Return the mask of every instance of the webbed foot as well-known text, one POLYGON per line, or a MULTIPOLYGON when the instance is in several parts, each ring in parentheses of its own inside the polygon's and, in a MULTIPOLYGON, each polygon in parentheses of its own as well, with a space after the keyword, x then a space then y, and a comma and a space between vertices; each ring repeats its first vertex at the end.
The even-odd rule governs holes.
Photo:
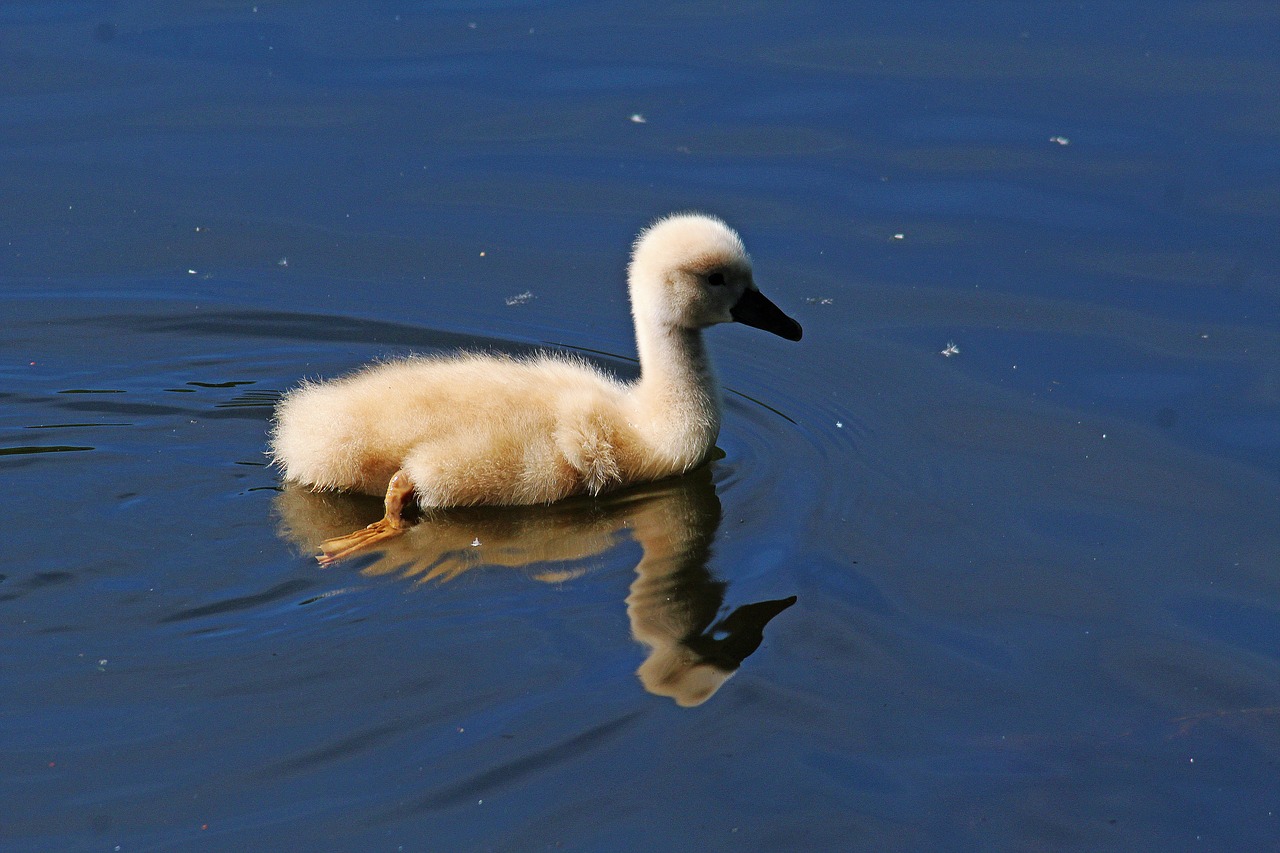
POLYGON ((395 524, 384 518, 348 535, 325 540, 320 546, 322 554, 315 557, 321 566, 327 566, 365 550, 379 543, 401 535, 408 528, 402 524, 395 524))
POLYGON ((404 511, 414 492, 414 486, 405 471, 396 471, 387 488, 384 517, 362 529, 347 535, 326 540, 319 545, 322 553, 316 557, 321 566, 327 566, 403 534, 410 527, 404 516, 404 511))

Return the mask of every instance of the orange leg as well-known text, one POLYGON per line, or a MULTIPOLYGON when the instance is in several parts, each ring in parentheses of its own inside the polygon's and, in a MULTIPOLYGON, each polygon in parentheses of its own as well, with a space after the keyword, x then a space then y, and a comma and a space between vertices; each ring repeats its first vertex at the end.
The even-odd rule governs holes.
POLYGON ((382 519, 348 535, 325 540, 320 547, 323 553, 316 558, 323 567, 365 550, 378 543, 400 535, 410 526, 404 517, 404 510, 411 501, 414 491, 414 485, 405 471, 401 470, 394 474, 388 486, 385 499, 385 513, 382 519))

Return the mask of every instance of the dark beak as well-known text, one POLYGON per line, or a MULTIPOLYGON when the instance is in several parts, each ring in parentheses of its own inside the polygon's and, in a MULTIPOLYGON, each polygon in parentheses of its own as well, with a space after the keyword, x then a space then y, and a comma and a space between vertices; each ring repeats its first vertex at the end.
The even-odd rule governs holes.
POLYGON ((799 341, 802 336, 802 328, 797 322, 785 314, 773 303, 756 289, 748 289, 730 311, 733 321, 765 330, 791 341, 799 341))

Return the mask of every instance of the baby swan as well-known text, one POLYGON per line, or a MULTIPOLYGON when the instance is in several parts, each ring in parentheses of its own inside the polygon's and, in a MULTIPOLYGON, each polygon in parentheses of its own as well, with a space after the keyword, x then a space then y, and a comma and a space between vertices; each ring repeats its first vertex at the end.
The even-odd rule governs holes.
POLYGON ((328 564, 400 533, 409 525, 403 514, 412 500, 422 508, 473 505, 523 505, 552 502, 579 493, 597 494, 630 484, 684 473, 703 461, 715 443, 721 422, 720 390, 702 338, 702 328, 732 320, 799 341, 802 327, 761 294, 753 280, 750 260, 738 235, 719 219, 699 214, 677 214, 656 221, 635 240, 628 278, 642 376, 634 383, 623 382, 578 359, 549 353, 523 359, 492 355, 414 357, 372 365, 341 379, 304 385, 288 393, 277 407, 271 452, 286 478, 317 489, 340 489, 385 495, 385 518, 360 531, 323 542, 320 562, 328 564))

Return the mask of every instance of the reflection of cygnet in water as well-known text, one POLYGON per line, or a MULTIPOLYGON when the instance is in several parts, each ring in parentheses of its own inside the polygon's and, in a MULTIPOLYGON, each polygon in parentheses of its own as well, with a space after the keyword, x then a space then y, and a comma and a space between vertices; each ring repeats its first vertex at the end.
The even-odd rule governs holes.
MULTIPOLYGON (((764 626, 779 613, 796 602, 795 597, 744 605, 713 625, 724 599, 727 583, 715 579, 707 567, 722 508, 706 473, 704 489, 690 489, 683 499, 657 503, 648 511, 632 517, 633 536, 644 548, 626 603, 633 637, 652 650, 637 672, 647 691, 669 697, 684 707, 698 706, 712 696, 762 642, 764 626)), ((705 472, 705 468, 685 479, 691 480, 705 472)))
MULTIPOLYGON (((485 566, 527 567, 535 579, 550 582, 566 581, 591 569, 590 558, 603 554, 630 535, 644 550, 626 604, 634 638, 652 650, 637 672, 648 692, 673 698, 682 707, 705 702, 760 644, 766 623, 795 601, 795 597, 742 606, 714 625, 728 584, 715 579, 707 567, 721 506, 711 479, 711 466, 704 466, 687 475, 629 489, 603 498, 581 498, 541 507, 476 507, 432 511, 404 535, 384 542, 375 560, 360 570, 367 575, 396 574, 415 581, 450 580, 470 569, 485 566)), ((337 531, 348 530, 380 512, 377 500, 330 493, 316 493, 300 486, 289 486, 276 498, 281 534, 307 551, 337 531)))

